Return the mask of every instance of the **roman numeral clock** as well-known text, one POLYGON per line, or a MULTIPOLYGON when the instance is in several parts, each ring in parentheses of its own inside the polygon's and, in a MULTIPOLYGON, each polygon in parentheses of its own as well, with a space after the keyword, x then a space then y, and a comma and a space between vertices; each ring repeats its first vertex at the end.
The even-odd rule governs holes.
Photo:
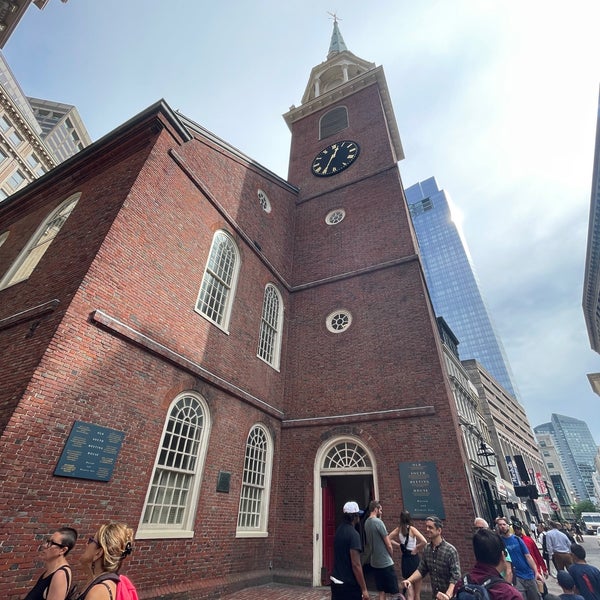
POLYGON ((333 143, 319 152, 314 159, 311 168, 313 175, 320 177, 325 177, 334 175, 343 171, 353 164, 358 157, 360 152, 359 146, 356 142, 348 140, 344 140, 333 143))

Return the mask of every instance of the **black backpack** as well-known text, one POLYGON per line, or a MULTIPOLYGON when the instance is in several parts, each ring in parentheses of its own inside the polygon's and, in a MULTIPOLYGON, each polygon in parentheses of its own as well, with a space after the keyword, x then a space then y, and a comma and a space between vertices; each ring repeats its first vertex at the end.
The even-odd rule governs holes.
POLYGON ((491 600, 488 590, 497 583, 504 582, 506 581, 500 577, 491 577, 487 579, 481 584, 476 584, 470 581, 469 575, 465 575, 463 578, 463 584, 459 589, 455 597, 458 600, 491 600))

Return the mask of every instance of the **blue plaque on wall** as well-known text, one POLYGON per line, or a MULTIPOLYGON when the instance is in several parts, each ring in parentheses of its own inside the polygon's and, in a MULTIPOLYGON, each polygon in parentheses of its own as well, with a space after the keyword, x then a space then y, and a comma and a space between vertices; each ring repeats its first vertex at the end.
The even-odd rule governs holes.
POLYGON ((106 481, 110 480, 124 437, 124 432, 80 421, 75 421, 56 468, 53 474, 59 476, 106 481))
POLYGON ((404 509, 409 511, 413 518, 423 519, 429 516, 437 516, 441 519, 445 519, 445 512, 442 499, 437 469, 435 462, 402 462, 399 466, 404 509))

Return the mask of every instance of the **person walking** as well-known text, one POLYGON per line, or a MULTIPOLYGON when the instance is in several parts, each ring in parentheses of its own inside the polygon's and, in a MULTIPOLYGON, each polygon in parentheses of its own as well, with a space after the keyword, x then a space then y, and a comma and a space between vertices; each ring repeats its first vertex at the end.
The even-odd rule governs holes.
POLYGON ((86 587, 77 600, 110 600, 116 597, 117 585, 120 581, 119 571, 123 561, 133 550, 133 544, 134 534, 133 530, 123 523, 112 522, 99 527, 94 535, 88 539, 84 553, 80 556, 80 563, 88 572, 90 579, 86 587))
POLYGON ((539 572, 546 578, 548 575, 547 566, 534 540, 523 530, 523 527, 518 521, 513 524, 514 535, 522 539, 535 563, 539 572))
POLYGON ((417 570, 401 583, 406 588, 411 588, 417 580, 421 580, 428 574, 430 575, 432 591, 432 600, 448 600, 453 597, 454 587, 461 577, 460 562, 456 548, 442 537, 443 522, 436 515, 425 518, 425 536, 428 542, 425 548, 417 570))
POLYGON ((600 600, 600 570, 586 562, 586 552, 584 547, 574 542, 571 546, 571 552, 573 559, 573 564, 568 567, 568 571, 574 580, 578 593, 587 600, 600 600))
POLYGON ((525 600, 540 600, 540 594, 536 582, 538 580, 544 582, 543 576, 539 572, 535 562, 531 556, 527 547, 523 541, 518 537, 510 533, 510 526, 505 518, 498 518, 497 523, 498 531, 503 541, 506 548, 511 556, 513 571, 516 581, 515 586, 522 594, 525 600))
POLYGON ((366 545, 366 553, 369 558, 369 562, 373 572, 378 593, 379 600, 385 600, 387 594, 398 595, 399 591, 397 577, 394 569, 393 548, 386 528, 381 518, 383 510, 381 503, 375 500, 369 503, 369 516, 366 520, 364 526, 366 545))
MULTIPOLYGON (((506 548, 504 548, 505 564, 505 569, 501 572, 501 576, 508 582, 512 584, 514 579, 513 575, 512 564, 510 554, 506 548)), ((474 528, 475 532, 481 529, 490 529, 487 521, 481 517, 477 517, 474 521, 474 528)))
MULTIPOLYGON (((420 561, 419 552, 426 546, 427 542, 424 536, 412 525, 411 518, 409 511, 403 510, 400 515, 400 525, 389 533, 389 538, 393 545, 397 544, 400 548, 402 553, 401 564, 401 570, 403 579, 407 579, 418 567, 420 561)), ((413 596, 414 600, 420 600, 421 580, 417 579, 413 586, 413 596)))
POLYGON ((34 586, 26 596, 24 600, 64 600, 71 586, 72 578, 72 572, 66 557, 76 543, 78 535, 75 529, 68 527, 63 527, 53 532, 49 537, 45 539, 40 548, 40 556, 44 563, 44 570, 34 586))
POLYGON ((486 527, 481 527, 474 533, 472 541, 476 564, 463 580, 459 581, 455 589, 455 597, 460 598, 460 591, 466 579, 469 584, 482 585, 486 584, 490 600, 523 600, 521 593, 510 583, 501 577, 506 568, 506 560, 504 544, 498 533, 486 527))
POLYGON ((571 553, 571 542, 566 534, 559 529, 559 523, 550 520, 551 529, 546 534, 546 544, 549 557, 556 568, 557 572, 566 569, 572 564, 573 560, 571 553))
POLYGON ((347 501, 343 507, 343 520, 337 529, 334 538, 334 565, 331 577, 331 600, 368 600, 369 596, 363 573, 360 556, 362 545, 359 533, 356 528, 364 511, 361 511, 355 501, 347 501))
POLYGON ((562 570, 557 573, 557 583, 561 587, 562 593, 558 596, 563 600, 584 600, 583 596, 576 593, 575 588, 575 582, 572 576, 566 570, 562 570))

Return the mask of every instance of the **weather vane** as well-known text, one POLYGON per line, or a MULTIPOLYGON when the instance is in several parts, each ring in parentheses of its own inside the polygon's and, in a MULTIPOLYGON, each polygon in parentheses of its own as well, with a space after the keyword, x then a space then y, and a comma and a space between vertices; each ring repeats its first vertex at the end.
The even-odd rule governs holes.
POLYGON ((333 13, 328 11, 327 14, 329 14, 333 19, 335 24, 336 23, 342 20, 342 19, 338 17, 336 13, 334 11, 333 13))

